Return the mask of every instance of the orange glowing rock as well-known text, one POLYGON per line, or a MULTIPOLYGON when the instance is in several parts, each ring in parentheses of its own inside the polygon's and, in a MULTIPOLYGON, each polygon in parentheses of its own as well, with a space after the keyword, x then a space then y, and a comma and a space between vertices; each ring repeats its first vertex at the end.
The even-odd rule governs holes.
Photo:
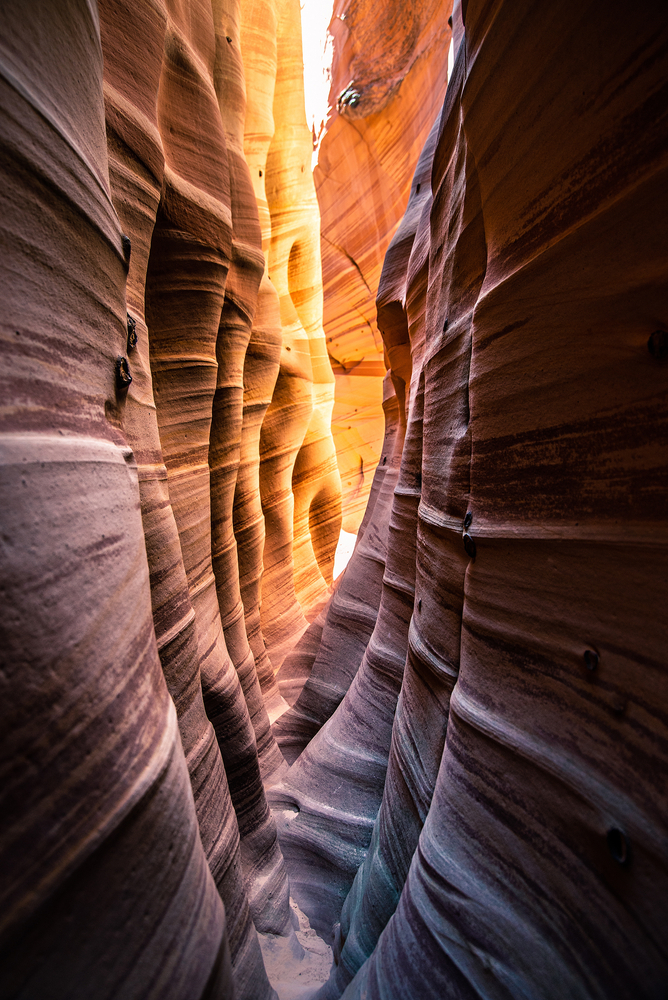
MULTIPOLYGON (((280 365, 272 400, 262 424, 260 443, 260 489, 266 529, 260 621, 275 671, 307 623, 304 613, 327 597, 340 527, 340 480, 330 426, 335 382, 327 356, 322 325, 322 290, 319 249, 319 212, 310 166, 312 140, 304 113, 300 12, 298 0, 277 0, 243 5, 242 42, 248 78, 253 84, 245 133, 245 151, 259 204, 271 286, 266 291, 267 300, 277 295, 281 337, 280 365)), ((281 708, 274 679, 267 673, 262 679, 266 697, 281 708)))
POLYGON ((450 5, 439 0, 425 0, 407 5, 400 0, 385 2, 336 0, 329 29, 334 39, 329 121, 319 146, 314 175, 322 221, 321 242, 327 348, 337 380, 333 427, 343 488, 343 528, 356 533, 362 519, 383 440, 382 381, 388 363, 376 322, 376 296, 385 252, 406 208, 413 171, 428 133, 442 103, 447 79, 450 5))

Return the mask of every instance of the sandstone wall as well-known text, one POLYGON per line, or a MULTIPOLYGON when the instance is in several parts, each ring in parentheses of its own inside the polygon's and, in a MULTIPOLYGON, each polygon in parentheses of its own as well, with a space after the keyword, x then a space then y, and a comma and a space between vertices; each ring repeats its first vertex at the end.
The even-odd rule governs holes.
POLYGON ((290 638, 289 615, 305 628, 304 610, 327 594, 340 518, 338 473, 329 425, 334 386, 324 347, 315 192, 299 161, 305 132, 298 4, 272 4, 273 27, 251 54, 252 107, 263 104, 262 82, 252 68, 278 49, 283 53, 278 83, 276 58, 268 74, 280 93, 278 127, 268 132, 274 216, 273 230, 258 202, 245 151, 246 95, 239 0, 88 4, 70 0, 56 9, 7 3, 2 12, 4 313, 5 411, 2 446, 7 536, 1 577, 10 612, 2 645, 3 671, 12 688, 6 702, 4 862, 12 873, 6 895, 3 968, 14 996, 49 996, 49 979, 70 996, 231 996, 253 1000, 272 996, 255 929, 286 937, 296 956, 287 875, 262 783, 279 779, 287 768, 268 721, 282 707, 260 625, 263 548, 276 555, 276 569, 289 583, 286 600, 269 572, 263 617, 271 635, 290 638), (282 434, 280 483, 261 430, 268 407, 282 434), (265 531, 265 515, 279 486, 285 515, 265 531), (267 257, 286 281, 280 297, 267 277, 267 257))
POLYGON ((447 21, 453 4, 427 0, 405 4, 397 0, 375 3, 364 0, 335 0, 329 31, 333 37, 333 63, 331 71, 330 114, 320 145, 314 175, 322 219, 321 238, 327 348, 336 379, 333 428, 343 489, 344 529, 357 533, 365 510, 376 466, 382 455, 384 434, 382 382, 389 362, 376 321, 376 295, 385 253, 406 209, 414 167, 443 99, 447 78, 447 52, 451 32, 447 21))
MULTIPOLYGON (((389 245, 379 280, 377 315, 390 371, 383 382, 385 437, 353 559, 324 610, 339 512, 317 262, 316 213, 299 88, 296 0, 105 0, 21 1, 0 11, 0 269, 3 287, 0 434, 0 691, 1 815, 0 995, 29 1000, 66 997, 272 1000, 256 930, 297 959, 287 885, 335 952, 335 963, 316 1000, 455 996, 660 1000, 668 980, 666 520, 668 29, 662 7, 647 0, 633 14, 619 3, 468 0, 453 10, 454 71, 412 178, 407 210, 389 245), (268 650, 280 662, 290 709, 270 727, 284 706, 268 650)), ((345 35, 351 73, 337 120, 358 128, 365 98, 381 117, 399 97, 436 8, 350 5, 338 12, 375 32, 405 16, 405 38, 372 73, 368 35, 345 35)))
MULTIPOLYGON (((236 825, 215 740, 203 711, 198 681, 177 666, 178 652, 172 648, 163 672, 156 637, 169 646, 158 595, 152 587, 142 527, 139 476, 151 450, 151 417, 137 465, 119 426, 124 416, 140 422, 150 391, 147 345, 137 351, 136 403, 126 415, 127 369, 116 360, 127 355, 126 280, 130 250, 111 201, 98 11, 72 0, 48 9, 37 3, 3 6, 1 32, 3 349, 3 623, 2 648, 3 872, 2 993, 16 997, 231 996, 232 980, 223 906, 214 879, 234 857, 231 836, 236 825), (201 836, 184 751, 192 774, 219 803, 201 836), (176 693, 180 718, 168 693, 176 693)), ((164 475, 150 470, 143 491, 147 516, 166 542, 161 549, 169 614, 187 618, 182 645, 191 620, 183 571, 171 571, 179 544, 164 501, 164 475)), ((146 157, 156 151, 155 102, 166 19, 164 9, 154 9, 144 32, 157 31, 159 43, 142 67, 154 102, 144 105, 146 157)), ((253 965, 251 930, 229 906, 228 929, 237 940, 236 966, 262 990, 262 964, 253 965)), ((156 213, 161 180, 148 170, 142 174, 145 211, 156 213)), ((141 211, 136 219, 138 259, 147 262, 141 211)), ((162 173, 161 156, 150 167, 162 173)))
POLYGON ((282 339, 278 373, 272 400, 262 425, 260 444, 260 491, 266 526, 260 623, 276 669, 306 623, 304 612, 326 598, 340 529, 340 481, 331 431, 334 379, 327 357, 322 324, 322 284, 318 241, 319 215, 310 163, 312 138, 305 121, 299 0, 276 0, 271 4, 252 2, 244 4, 242 30, 244 56, 253 85, 252 106, 246 120, 245 147, 263 224, 271 296, 281 325, 282 339))
POLYGON ((443 107, 414 179, 408 213, 388 252, 379 289, 378 314, 398 393, 410 385, 400 465, 389 509, 378 490, 362 539, 330 606, 309 680, 293 710, 274 727, 287 752, 299 749, 300 733, 318 730, 272 795, 296 895, 335 948, 335 967, 318 1000, 393 997, 661 997, 668 975, 666 908, 666 621, 661 604, 666 566, 665 456, 667 327, 665 241, 668 132, 665 97, 668 38, 661 9, 649 3, 618 32, 625 8, 567 2, 551 7, 470 1, 454 10, 456 60, 443 107), (388 530, 392 536, 382 555, 382 596, 365 650, 356 647, 369 590, 354 598, 363 542, 388 530), (308 700, 309 688, 338 696, 308 700), (352 596, 346 609, 335 603, 339 593, 352 596), (334 625, 337 646, 325 640, 334 625))

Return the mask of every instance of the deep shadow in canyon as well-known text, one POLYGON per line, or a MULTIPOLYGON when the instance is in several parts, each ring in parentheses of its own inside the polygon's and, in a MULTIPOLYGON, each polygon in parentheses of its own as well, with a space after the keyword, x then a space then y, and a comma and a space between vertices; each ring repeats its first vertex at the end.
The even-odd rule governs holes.
POLYGON ((1 468, 0 571, 1 811, 0 997, 15 1000, 398 1000, 489 999, 664 1000, 668 990, 668 618, 665 613, 668 563, 668 18, 663 4, 473 0, 455 3, 336 0, 332 13, 331 112, 312 174, 313 139, 305 118, 299 0, 21 0, 0 9, 1 468), (341 522, 358 537, 344 575, 331 578, 341 522))

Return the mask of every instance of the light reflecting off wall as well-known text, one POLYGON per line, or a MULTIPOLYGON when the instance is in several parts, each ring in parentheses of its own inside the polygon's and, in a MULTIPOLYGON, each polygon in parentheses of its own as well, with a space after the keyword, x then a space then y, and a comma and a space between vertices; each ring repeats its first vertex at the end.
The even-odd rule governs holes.
POLYGON ((332 14, 332 0, 301 0, 300 6, 301 10, 304 72, 305 109, 308 126, 312 129, 315 139, 312 167, 317 161, 318 145, 327 119, 329 107, 328 100, 330 86, 332 55, 332 39, 327 30, 332 14))
POLYGON ((334 581, 345 568, 353 553, 357 535, 342 529, 339 538, 335 555, 334 572, 334 581))

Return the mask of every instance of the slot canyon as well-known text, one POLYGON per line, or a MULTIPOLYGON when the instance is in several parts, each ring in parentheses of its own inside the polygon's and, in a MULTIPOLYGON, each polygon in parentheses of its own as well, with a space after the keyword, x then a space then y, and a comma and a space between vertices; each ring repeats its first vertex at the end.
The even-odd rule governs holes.
POLYGON ((2 380, 0 428, 0 1000, 667 1000, 668 983, 668 9, 664 0, 257 0, 2 0, 0 7, 0 237, 2 380), (306 6, 322 18, 328 98, 320 120, 307 118, 304 60, 322 45, 301 32, 306 6), (340 573, 337 548, 354 535, 354 552, 340 573))

